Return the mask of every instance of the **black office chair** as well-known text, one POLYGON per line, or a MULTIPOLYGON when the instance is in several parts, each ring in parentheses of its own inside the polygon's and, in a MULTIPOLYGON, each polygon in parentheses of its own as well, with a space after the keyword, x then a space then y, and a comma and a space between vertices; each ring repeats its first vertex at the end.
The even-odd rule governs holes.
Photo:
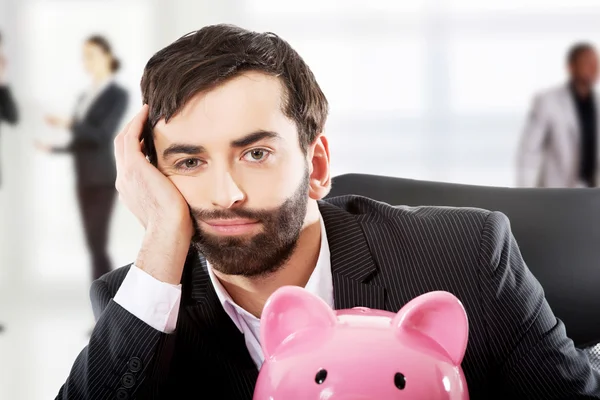
POLYGON ((503 212, 510 218, 512 230, 528 267, 543 286, 548 301, 556 316, 564 322, 569 336, 578 348, 585 349, 594 367, 600 371, 600 189, 535 189, 490 187, 434 182, 361 174, 349 174, 334 177, 330 197, 351 194, 360 195, 395 205, 407 205, 411 206, 430 205, 464 207, 474 207, 503 212))

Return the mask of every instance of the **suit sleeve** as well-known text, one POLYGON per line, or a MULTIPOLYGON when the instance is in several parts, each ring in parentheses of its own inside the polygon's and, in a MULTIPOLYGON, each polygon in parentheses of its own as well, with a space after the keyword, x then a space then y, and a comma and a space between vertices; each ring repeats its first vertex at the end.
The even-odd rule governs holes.
POLYGON ((94 400, 115 399, 147 399, 160 398, 162 387, 171 357, 175 334, 165 334, 153 328, 127 311, 115 302, 106 282, 101 279, 93 283, 91 291, 92 308, 97 321, 88 345, 78 356, 66 381, 58 393, 57 400, 78 399, 94 400))
POLYGON ((10 90, 7 86, 0 86, 0 121, 5 121, 9 123, 14 124, 18 122, 18 111, 14 99, 10 90))
POLYGON ((517 155, 517 186, 522 187, 535 187, 537 184, 544 157, 543 151, 548 132, 548 120, 544 108, 543 96, 537 96, 534 100, 519 145, 517 155))
POLYGON ((546 300, 542 287, 526 266, 510 228, 510 223, 505 215, 495 212, 488 217, 483 231, 480 258, 480 263, 485 312, 491 353, 497 364, 497 389, 506 391, 504 398, 539 400, 600 399, 600 375, 592 367, 586 354, 575 347, 573 341, 567 337, 564 324, 556 318, 546 300))
POLYGON ((71 131, 73 137, 70 143, 65 147, 57 147, 53 148, 53 152, 60 153, 77 151, 81 149, 92 149, 97 148, 106 143, 111 143, 121 120, 126 110, 128 98, 126 91, 119 91, 114 100, 105 110, 103 115, 99 117, 97 124, 87 119, 74 122, 71 131))

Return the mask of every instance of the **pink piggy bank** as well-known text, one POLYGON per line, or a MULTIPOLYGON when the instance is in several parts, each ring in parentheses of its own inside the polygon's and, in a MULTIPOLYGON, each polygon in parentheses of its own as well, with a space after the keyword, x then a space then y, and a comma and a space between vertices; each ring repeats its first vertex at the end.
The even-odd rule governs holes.
POLYGON ((385 400, 399 399, 422 400, 469 400, 467 385, 460 365, 466 349, 468 337, 468 323, 466 313, 460 301, 450 293, 440 291, 427 293, 412 300, 396 314, 385 311, 362 308, 334 311, 322 300, 299 287, 286 286, 279 289, 267 301, 261 317, 261 344, 265 358, 254 391, 254 400, 326 400, 385 400))

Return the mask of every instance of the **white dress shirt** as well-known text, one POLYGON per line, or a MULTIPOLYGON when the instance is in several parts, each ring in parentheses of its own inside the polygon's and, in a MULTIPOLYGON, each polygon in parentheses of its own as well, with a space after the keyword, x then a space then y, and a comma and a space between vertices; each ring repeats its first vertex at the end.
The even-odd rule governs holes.
MULTIPOLYGON (((175 331, 181 296, 181 285, 173 285, 160 281, 133 265, 121 285, 113 300, 135 316, 154 328, 165 333, 171 333, 175 331)), ((260 345, 260 320, 252 315, 235 303, 208 265, 208 272, 211 280, 221 304, 226 312, 243 335, 249 353, 259 370, 265 358, 260 345)), ((320 217, 321 235, 321 241, 319 254, 316 266, 305 288, 310 292, 320 297, 333 308, 334 304, 333 293, 333 281, 331 269, 330 254, 325 228, 322 217, 320 217)))
POLYGON ((90 86, 83 94, 76 106, 75 111, 75 120, 82 120, 88 112, 90 107, 93 103, 98 97, 113 81, 113 76, 111 76, 106 79, 98 84, 90 86))

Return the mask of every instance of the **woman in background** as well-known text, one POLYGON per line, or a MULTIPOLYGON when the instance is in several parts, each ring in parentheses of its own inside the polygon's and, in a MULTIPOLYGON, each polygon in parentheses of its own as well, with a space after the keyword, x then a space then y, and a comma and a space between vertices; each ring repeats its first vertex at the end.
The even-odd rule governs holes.
POLYGON ((119 67, 119 62, 115 57, 108 41, 103 36, 92 36, 85 41, 83 48, 83 61, 86 72, 90 75, 92 82, 89 88, 79 97, 73 118, 63 118, 55 116, 46 116, 46 122, 53 127, 69 129, 72 134, 72 140, 64 147, 54 147, 38 143, 37 148, 54 153, 68 153, 74 156, 78 200, 87 244, 92 260, 92 278, 95 280, 111 270, 107 246, 110 221, 116 194, 115 186, 116 172, 113 149, 113 141, 127 107, 128 97, 126 90, 117 84, 113 78, 119 67))

